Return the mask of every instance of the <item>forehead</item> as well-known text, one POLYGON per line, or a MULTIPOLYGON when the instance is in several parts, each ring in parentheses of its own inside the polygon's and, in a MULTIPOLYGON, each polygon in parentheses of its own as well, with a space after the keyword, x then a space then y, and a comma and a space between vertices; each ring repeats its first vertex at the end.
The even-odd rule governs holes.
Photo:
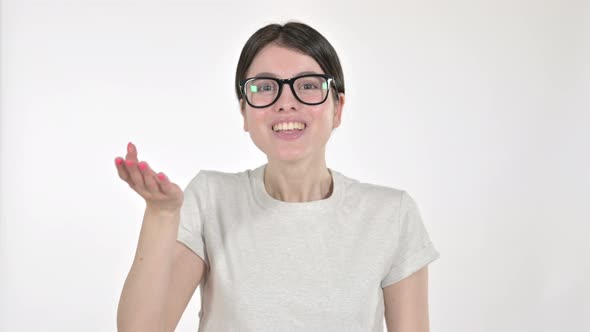
POLYGON ((253 60, 245 76, 250 77, 256 76, 261 73, 271 73, 280 78, 289 78, 304 72, 324 73, 318 63, 310 56, 297 51, 275 45, 271 43, 260 50, 253 60))

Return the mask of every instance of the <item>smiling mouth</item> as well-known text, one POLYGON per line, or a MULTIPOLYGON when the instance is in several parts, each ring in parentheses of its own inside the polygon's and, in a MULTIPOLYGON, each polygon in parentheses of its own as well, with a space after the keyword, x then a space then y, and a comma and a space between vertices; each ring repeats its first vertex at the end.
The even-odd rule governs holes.
POLYGON ((276 125, 270 129, 276 133, 279 133, 285 131, 289 132, 298 131, 303 131, 308 126, 304 123, 296 123, 294 124, 289 125, 291 126, 283 125, 276 125))

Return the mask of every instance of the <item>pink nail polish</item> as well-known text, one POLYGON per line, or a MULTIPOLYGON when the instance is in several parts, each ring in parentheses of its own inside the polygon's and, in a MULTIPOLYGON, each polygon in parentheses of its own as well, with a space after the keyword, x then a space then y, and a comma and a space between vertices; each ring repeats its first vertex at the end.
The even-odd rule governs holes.
POLYGON ((127 150, 130 154, 131 150, 131 146, 132 144, 130 141, 127 146, 127 150))
POLYGON ((117 165, 121 165, 123 163, 123 159, 121 157, 117 157, 115 160, 115 161, 117 165))
POLYGON ((139 167, 141 170, 145 170, 147 168, 147 164, 145 162, 141 162, 139 163, 139 167))
POLYGON ((165 177, 164 173, 160 173, 157 175, 160 180, 164 181, 166 179, 166 175, 165 177))

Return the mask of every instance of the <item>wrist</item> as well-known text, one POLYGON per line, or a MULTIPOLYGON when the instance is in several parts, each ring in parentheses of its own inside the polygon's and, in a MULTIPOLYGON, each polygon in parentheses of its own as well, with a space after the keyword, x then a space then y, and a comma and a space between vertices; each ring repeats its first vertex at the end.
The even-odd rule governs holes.
POLYGON ((159 207, 153 206, 148 204, 145 209, 145 213, 152 216, 159 217, 168 217, 172 218, 179 217, 180 215, 180 209, 166 209, 159 207))

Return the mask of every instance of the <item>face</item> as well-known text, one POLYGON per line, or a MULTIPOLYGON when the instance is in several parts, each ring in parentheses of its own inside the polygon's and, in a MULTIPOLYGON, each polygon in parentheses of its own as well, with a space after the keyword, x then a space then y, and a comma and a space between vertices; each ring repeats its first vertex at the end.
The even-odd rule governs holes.
MULTIPOLYGON (((333 128, 340 126, 342 109, 344 104, 344 94, 339 94, 339 102, 335 101, 333 94, 335 90, 331 85, 329 95, 325 102, 319 105, 307 105, 298 101, 287 84, 284 84, 281 95, 275 103, 265 108, 253 108, 248 105, 245 100, 241 100, 241 110, 244 120, 244 130, 249 133, 255 145, 266 154, 269 160, 273 159, 287 161, 310 159, 325 159, 325 147, 331 135, 333 128), (272 130, 272 123, 290 116, 302 119, 307 124, 298 139, 284 139, 272 130)), ((271 44, 261 50, 254 59, 246 75, 247 78, 258 76, 272 76, 284 79, 294 77, 304 73, 313 73, 324 74, 319 65, 312 57, 295 51, 271 44)))

